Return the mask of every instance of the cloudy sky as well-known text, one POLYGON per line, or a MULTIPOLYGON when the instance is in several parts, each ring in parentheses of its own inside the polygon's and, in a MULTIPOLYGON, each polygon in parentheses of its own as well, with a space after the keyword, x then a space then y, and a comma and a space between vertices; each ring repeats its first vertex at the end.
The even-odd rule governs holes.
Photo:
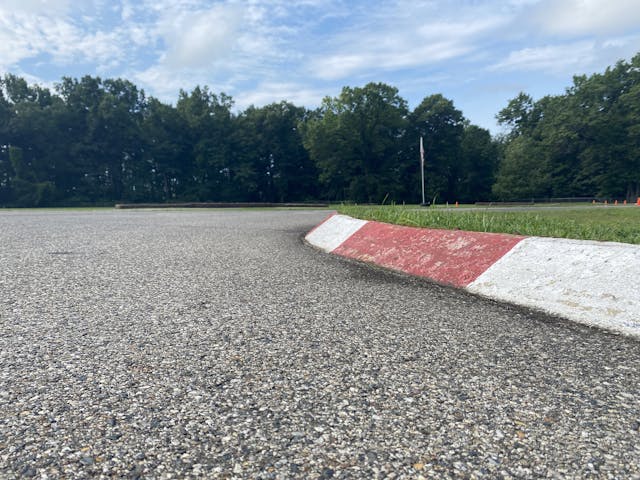
POLYGON ((628 60, 640 50, 640 0, 239 0, 0 0, 0 72, 10 72, 50 87, 63 76, 98 75, 102 77, 124 77, 166 102, 174 103, 181 88, 187 90, 199 84, 232 95, 238 109, 285 99, 297 104, 315 108, 326 95, 336 96, 343 86, 362 86, 369 82, 385 82, 397 87, 412 109, 426 96, 438 92, 453 100, 471 121, 497 133, 494 115, 521 90, 536 97, 563 92, 571 83, 573 74, 598 72, 620 59, 628 60))

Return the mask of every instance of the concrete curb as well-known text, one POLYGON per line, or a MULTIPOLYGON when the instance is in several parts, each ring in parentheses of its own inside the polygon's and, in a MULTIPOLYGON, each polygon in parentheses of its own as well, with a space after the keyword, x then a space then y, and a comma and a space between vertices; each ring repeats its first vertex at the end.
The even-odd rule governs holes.
POLYGON ((640 246, 611 242, 599 242, 406 227, 356 219, 334 213, 304 237, 311 245, 333 254, 374 264, 463 289, 482 296, 540 310, 581 323, 640 338, 640 289, 634 283, 640 275, 640 246))

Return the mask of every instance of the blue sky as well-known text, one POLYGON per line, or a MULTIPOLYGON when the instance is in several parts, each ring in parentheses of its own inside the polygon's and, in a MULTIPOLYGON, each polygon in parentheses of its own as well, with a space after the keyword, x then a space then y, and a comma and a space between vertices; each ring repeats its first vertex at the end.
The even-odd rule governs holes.
POLYGON ((397 87, 412 109, 426 96, 442 92, 473 122, 498 133, 494 115, 522 90, 537 98, 547 94, 561 94, 571 83, 573 74, 600 72, 620 59, 628 60, 640 50, 640 0, 453 0, 449 1, 303 0, 0 0, 0 72, 10 72, 50 87, 63 76, 98 75, 102 77, 125 77, 167 103, 175 103, 180 89, 189 90, 199 84, 233 96, 238 110, 285 99, 312 108, 318 106, 324 96, 336 96, 343 86, 362 86, 369 82, 384 82, 397 87))

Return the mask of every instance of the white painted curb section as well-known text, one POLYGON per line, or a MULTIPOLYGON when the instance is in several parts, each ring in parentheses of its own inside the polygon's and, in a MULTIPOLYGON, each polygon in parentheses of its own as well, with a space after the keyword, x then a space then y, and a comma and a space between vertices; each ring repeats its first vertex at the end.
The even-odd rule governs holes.
POLYGON ((492 298, 539 309, 585 324, 640 337, 640 246, 611 242, 598 242, 549 238, 531 237, 523 240, 467 287, 468 291, 492 298))
POLYGON ((312 231, 305 237, 308 242, 316 247, 328 252, 332 251, 339 246, 368 222, 364 220, 355 219, 347 216, 337 214, 332 216, 312 231))

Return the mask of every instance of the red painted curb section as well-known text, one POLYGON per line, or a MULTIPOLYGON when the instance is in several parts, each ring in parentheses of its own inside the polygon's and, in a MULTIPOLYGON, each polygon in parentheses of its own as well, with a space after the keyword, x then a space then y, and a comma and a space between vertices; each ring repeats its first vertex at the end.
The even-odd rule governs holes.
POLYGON ((410 274, 429 278, 437 282, 458 287, 466 287, 509 251, 526 237, 503 234, 443 230, 406 227, 376 222, 368 222, 354 234, 332 252, 342 256, 368 262, 410 274))

